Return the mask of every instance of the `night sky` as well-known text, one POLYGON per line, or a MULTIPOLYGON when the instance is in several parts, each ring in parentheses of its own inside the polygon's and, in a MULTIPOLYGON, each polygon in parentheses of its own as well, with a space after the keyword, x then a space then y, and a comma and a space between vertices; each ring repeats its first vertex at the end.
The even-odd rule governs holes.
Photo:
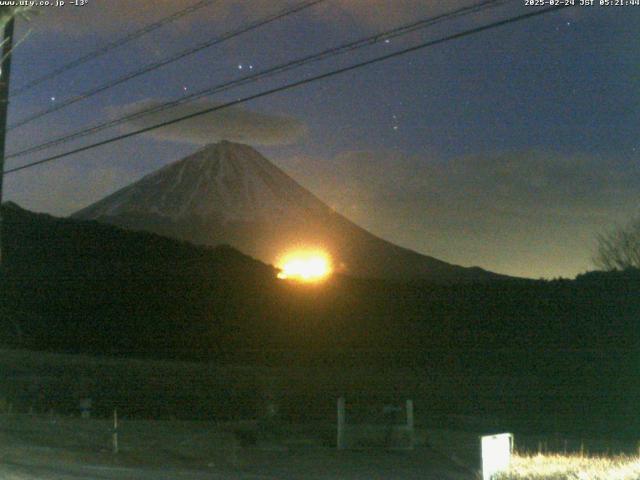
MULTIPOLYGON (((251 144, 336 210, 382 238, 449 262, 524 277, 572 277, 591 268, 596 233, 626 222, 640 211, 640 135, 640 6, 570 8, 460 39, 247 103, 230 111, 105 146, 5 177, 5 198, 33 210, 64 216, 209 143, 225 138, 251 144)), ((412 0, 331 0, 162 68, 9 132, 8 153, 128 112, 143 105, 162 102, 355 39, 476 2, 412 0)), ((264 0, 230 0, 218 2, 11 99, 9 124, 36 112, 296 2, 264 0)), ((83 7, 41 8, 29 21, 18 20, 17 39, 25 36, 13 54, 12 89, 111 41, 196 2, 183 0, 91 0, 83 7)), ((263 81, 199 100, 196 107, 217 104, 453 33, 536 9, 516 0, 479 14, 451 21, 263 81)), ((64 146, 7 161, 7 169, 148 124, 137 121, 64 146)), ((195 110, 193 103, 174 110, 171 116, 195 110)))

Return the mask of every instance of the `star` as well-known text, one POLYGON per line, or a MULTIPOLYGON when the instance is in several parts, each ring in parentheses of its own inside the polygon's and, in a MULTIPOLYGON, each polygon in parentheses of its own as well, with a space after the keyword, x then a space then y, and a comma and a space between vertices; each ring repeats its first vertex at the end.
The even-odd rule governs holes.
POLYGON ((56 98, 55 96, 51 96, 50 99, 53 103, 56 99, 56 98))
POLYGON ((188 87, 186 86, 184 86, 182 87, 184 91, 187 91, 188 89, 188 87))
POLYGON ((243 69, 243 65, 242 64, 238 64, 238 69, 241 70, 243 69))

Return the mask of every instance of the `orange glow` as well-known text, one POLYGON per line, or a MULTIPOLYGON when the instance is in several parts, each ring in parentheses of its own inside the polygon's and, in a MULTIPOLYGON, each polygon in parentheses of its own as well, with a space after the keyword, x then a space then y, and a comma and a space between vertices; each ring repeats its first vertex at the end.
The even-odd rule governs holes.
POLYGON ((277 277, 281 279, 290 279, 305 282, 316 282, 324 280, 332 273, 332 269, 330 257, 325 253, 321 251, 296 251, 284 255, 277 265, 281 270, 277 277))

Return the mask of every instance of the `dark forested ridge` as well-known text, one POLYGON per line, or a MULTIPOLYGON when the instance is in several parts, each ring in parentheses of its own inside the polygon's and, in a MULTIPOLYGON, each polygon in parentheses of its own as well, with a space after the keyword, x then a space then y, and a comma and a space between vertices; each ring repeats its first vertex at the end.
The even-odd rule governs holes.
MULTIPOLYGON (((437 285, 359 279, 337 276, 320 285, 298 285, 276 279, 275 270, 228 247, 199 247, 147 233, 136 233, 92 222, 61 219, 25 211, 14 205, 4 206, 5 261, 0 287, 3 343, 38 350, 279 365, 375 365, 412 369, 436 383, 444 378, 503 378, 493 384, 491 407, 509 397, 509 408, 522 407, 612 409, 624 413, 637 406, 638 388, 640 300, 640 274, 636 271, 612 273, 593 272, 571 280, 541 281, 501 281, 487 284, 437 285)), ((482 405, 482 398, 475 397, 475 405, 482 405)))
MULTIPOLYGON (((640 306, 640 275, 635 271, 613 273, 593 272, 571 280, 539 281, 503 281, 487 284, 437 285, 359 279, 337 276, 321 285, 297 285, 276 279, 275 270, 229 247, 201 247, 142 232, 136 233, 97 223, 64 219, 27 212, 12 204, 4 208, 5 261, 2 284, 4 315, 11 314, 22 329, 23 340, 29 347, 73 351, 205 357, 223 355, 240 356, 255 348, 263 352, 272 348, 326 355, 347 349, 375 354, 400 350, 418 357, 437 350, 616 350, 634 347, 640 306)), ((8 341, 12 341, 11 329, 5 326, 8 341)))

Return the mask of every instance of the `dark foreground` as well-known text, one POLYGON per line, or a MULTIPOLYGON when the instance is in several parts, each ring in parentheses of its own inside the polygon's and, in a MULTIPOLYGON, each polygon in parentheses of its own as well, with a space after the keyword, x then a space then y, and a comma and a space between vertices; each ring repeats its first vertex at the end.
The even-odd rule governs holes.
POLYGON ((422 445, 411 451, 362 450, 358 451, 339 451, 316 444, 313 438, 291 437, 277 443, 242 446, 231 430, 231 424, 221 425, 202 422, 183 422, 123 421, 120 433, 120 451, 115 455, 110 448, 111 435, 109 421, 62 417, 6 414, 0 417, 0 477, 14 480, 49 479, 183 479, 403 479, 473 479, 471 472, 430 447, 422 445))

